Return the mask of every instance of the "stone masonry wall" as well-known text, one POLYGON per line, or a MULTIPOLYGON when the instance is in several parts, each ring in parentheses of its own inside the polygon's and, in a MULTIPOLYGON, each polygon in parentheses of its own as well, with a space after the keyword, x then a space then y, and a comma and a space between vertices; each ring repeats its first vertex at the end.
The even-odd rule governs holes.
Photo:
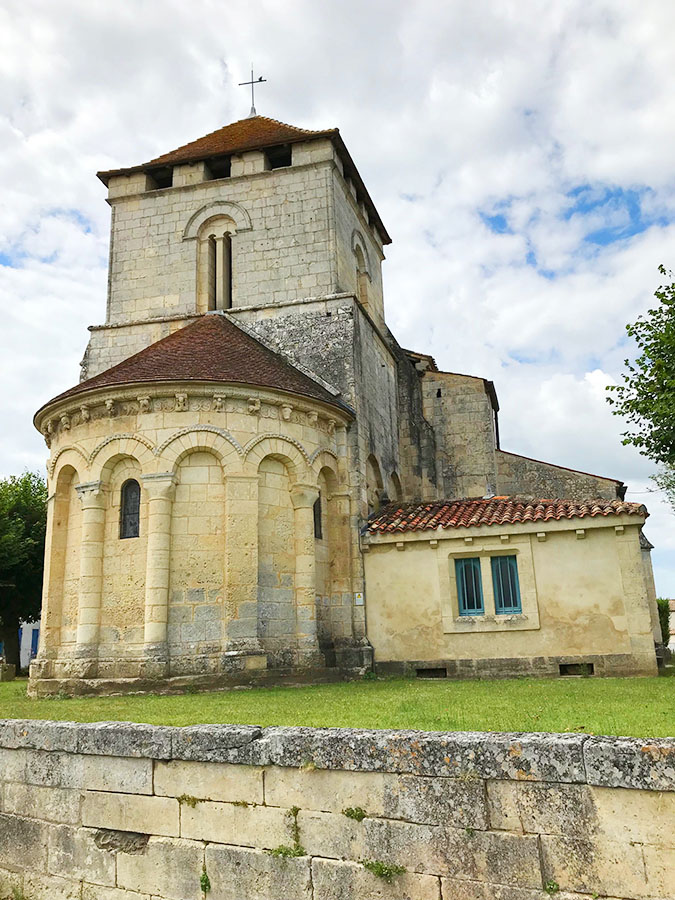
POLYGON ((20 721, 0 721, 0 898, 18 891, 29 900, 294 900, 520 900, 615 898, 622 900, 665 900, 671 898, 675 868, 675 739, 647 740, 572 735, 394 732, 214 725, 179 728, 117 723, 82 724, 20 721), (362 863, 371 862, 392 880, 388 882, 362 863))
POLYGON ((604 498, 616 500, 623 485, 619 481, 578 471, 498 450, 497 455, 497 493, 513 495, 521 494, 544 497, 561 497, 577 499, 604 498))

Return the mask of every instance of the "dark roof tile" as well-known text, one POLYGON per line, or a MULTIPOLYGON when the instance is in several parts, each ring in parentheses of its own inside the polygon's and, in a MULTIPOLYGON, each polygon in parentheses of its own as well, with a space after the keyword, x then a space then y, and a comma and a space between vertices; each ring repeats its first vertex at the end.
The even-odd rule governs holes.
POLYGON ((56 402, 94 389, 121 385, 182 381, 232 383, 275 389, 316 399, 348 411, 349 407, 315 381, 241 329, 225 315, 207 314, 158 341, 115 366, 79 384, 54 398, 45 407, 56 402))

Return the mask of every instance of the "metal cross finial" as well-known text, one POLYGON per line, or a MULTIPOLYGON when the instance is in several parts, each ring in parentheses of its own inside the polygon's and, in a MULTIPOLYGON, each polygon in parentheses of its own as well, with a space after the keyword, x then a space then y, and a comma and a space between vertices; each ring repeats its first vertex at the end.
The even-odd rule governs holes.
POLYGON ((251 109, 248 117, 255 117, 257 114, 255 107, 254 89, 256 84, 258 84, 268 81, 260 75, 256 80, 254 77, 253 65, 251 68, 251 81, 239 83, 239 86, 250 85, 251 87, 251 109))

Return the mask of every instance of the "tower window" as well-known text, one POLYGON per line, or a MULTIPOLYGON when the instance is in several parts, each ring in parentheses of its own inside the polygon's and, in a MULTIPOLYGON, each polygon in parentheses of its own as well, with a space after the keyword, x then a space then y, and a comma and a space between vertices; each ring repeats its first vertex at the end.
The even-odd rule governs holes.
POLYGON ((213 180, 230 177, 231 173, 231 156, 223 156, 210 159, 207 163, 207 180, 213 180))
POLYGON ((208 242, 208 310, 230 309, 232 305, 232 250, 231 235, 226 231, 223 235, 210 235, 208 242))
POLYGON ((286 144, 284 145, 279 145, 267 148, 265 152, 270 170, 278 168, 291 166, 292 162, 292 153, 290 145, 286 144))
POLYGON ((129 479, 122 486, 121 493, 120 516, 120 539, 135 538, 139 536, 140 513, 140 485, 135 479, 129 479))
POLYGON ((159 189, 171 187, 173 182, 173 171, 172 167, 161 167, 150 171, 149 174, 154 185, 154 189, 159 189))
POLYGON ((321 496, 318 497, 313 506, 314 528, 314 537, 319 540, 323 539, 322 521, 322 517, 321 496))

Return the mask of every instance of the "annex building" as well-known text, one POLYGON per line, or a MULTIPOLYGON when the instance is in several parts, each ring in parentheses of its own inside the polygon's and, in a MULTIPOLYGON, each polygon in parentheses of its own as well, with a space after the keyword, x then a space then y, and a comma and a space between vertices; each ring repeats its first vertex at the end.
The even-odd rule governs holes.
POLYGON ((496 389, 488 379, 440 371, 431 355, 401 348, 385 323, 381 270, 389 235, 337 129, 310 132, 256 114, 139 166, 100 173, 112 211, 109 283, 105 322, 91 327, 80 383, 43 405, 34 418, 49 447, 49 510, 42 624, 38 657, 31 667, 32 693, 83 692, 339 677, 375 666, 376 671, 460 675, 654 673, 658 626, 643 506, 624 502, 622 482, 518 456, 500 449, 496 389))

